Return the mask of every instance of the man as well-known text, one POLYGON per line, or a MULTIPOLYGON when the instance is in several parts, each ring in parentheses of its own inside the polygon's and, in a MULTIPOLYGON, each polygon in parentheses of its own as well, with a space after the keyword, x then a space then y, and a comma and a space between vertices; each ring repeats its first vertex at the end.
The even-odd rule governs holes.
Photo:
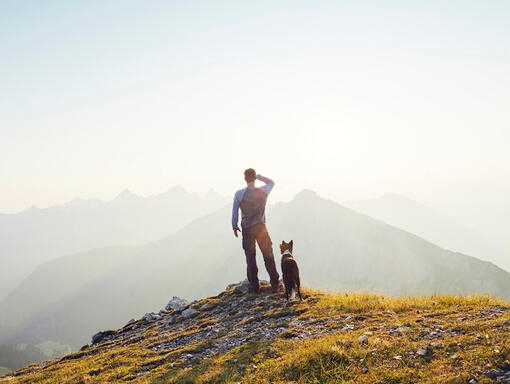
POLYGON ((265 223, 265 208, 268 195, 274 186, 274 182, 270 179, 261 175, 257 175, 254 169, 250 168, 244 171, 244 174, 247 187, 236 192, 233 203, 232 220, 232 226, 235 236, 238 237, 238 232, 242 233, 242 244, 246 256, 247 270, 247 275, 251 289, 255 294, 260 292, 258 277, 258 270, 256 262, 256 247, 255 243, 257 243, 263 255, 265 267, 269 275, 273 292, 279 291, 279 275, 276 268, 272 246, 272 242, 269 236, 265 223), (238 217, 239 207, 241 210, 242 217, 241 224, 242 231, 238 226, 238 217), (255 187, 255 180, 261 181, 266 184, 259 188, 255 187))

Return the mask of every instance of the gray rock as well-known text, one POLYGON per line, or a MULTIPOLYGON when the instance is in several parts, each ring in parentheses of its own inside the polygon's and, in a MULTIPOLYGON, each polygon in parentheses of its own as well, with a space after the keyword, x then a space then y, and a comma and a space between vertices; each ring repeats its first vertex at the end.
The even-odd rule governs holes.
POLYGON ((197 312, 194 308, 190 307, 183 311, 182 312, 183 317, 188 318, 192 316, 193 314, 197 312))
POLYGON ((169 316, 166 323, 168 325, 174 324, 175 322, 175 317, 173 316, 169 316))
POLYGON ((397 328, 393 328, 389 330, 390 335, 394 335, 392 334, 397 333, 401 334, 411 328, 408 326, 401 326, 397 328))
POLYGON ((112 336, 116 334, 116 332, 112 330, 108 330, 106 331, 101 331, 92 336, 92 345, 98 344, 99 343, 105 340, 109 340, 113 337, 112 336))
MULTIPOLYGON (((240 285, 241 284, 242 284, 242 282, 240 283, 233 283, 228 285, 225 290, 227 291, 232 289, 240 285)), ((245 281, 247 281, 246 279, 245 281)))
POLYGON ((148 321, 153 321, 161 319, 160 318, 160 316, 152 312, 151 313, 147 313, 143 316, 144 320, 150 322, 148 321))
POLYGON ((361 344, 368 344, 368 336, 364 335, 363 335, 359 337, 358 338, 358 343, 361 344))
POLYGON ((427 349, 425 349, 421 348, 417 350, 416 354, 423 357, 427 356, 428 354, 429 353, 427 349))
POLYGON ((165 308, 168 312, 168 310, 181 311, 183 310, 191 304, 186 300, 175 296, 173 296, 173 297, 168 303, 165 308))
POLYGON ((506 378, 506 372, 503 370, 499 368, 496 368, 485 373, 486 376, 492 379, 498 380, 502 380, 506 378))
POLYGON ((478 384, 478 381, 476 379, 473 379, 469 380, 468 384, 478 384))

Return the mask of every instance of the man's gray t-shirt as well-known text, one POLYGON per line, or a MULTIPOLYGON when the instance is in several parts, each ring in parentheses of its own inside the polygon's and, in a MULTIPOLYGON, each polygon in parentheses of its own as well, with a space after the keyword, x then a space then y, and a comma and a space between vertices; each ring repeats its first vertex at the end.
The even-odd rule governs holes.
POLYGON ((247 187, 236 192, 234 199, 232 215, 232 226, 234 230, 238 227, 238 215, 239 207, 241 210, 241 227, 244 229, 248 228, 258 223, 265 223, 265 208, 268 195, 274 186, 274 182, 270 179, 257 174, 257 179, 265 183, 265 185, 259 188, 256 187, 252 188, 247 187))

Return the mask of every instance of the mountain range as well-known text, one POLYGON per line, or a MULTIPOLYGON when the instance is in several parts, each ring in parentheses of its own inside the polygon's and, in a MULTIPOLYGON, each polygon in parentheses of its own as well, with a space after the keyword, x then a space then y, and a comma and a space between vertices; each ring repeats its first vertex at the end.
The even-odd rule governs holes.
POLYGON ((202 198, 195 193, 189 193, 182 187, 176 186, 163 193, 147 197, 137 196, 126 189, 113 200, 106 202, 96 199, 85 200, 77 198, 68 203, 44 209, 34 207, 17 214, 0 214, 0 294, 0 301, 40 264, 62 256, 101 247, 138 245, 157 240, 181 228, 192 220, 214 211, 231 200, 211 191, 202 198))
MULTIPOLYGON (((90 336, 100 329, 121 327, 126 320, 163 307, 171 295, 193 299, 220 292, 228 282, 243 280, 246 268, 240 240, 235 238, 230 229, 230 204, 220 209, 193 221, 177 232, 158 241, 135 247, 108 247, 66 256, 41 265, 0 304, 0 340, 7 345, 37 345, 51 343, 75 349, 86 343, 90 336)), ((307 286, 319 289, 350 291, 366 291, 384 294, 408 296, 413 295, 486 293, 510 299, 510 274, 493 264, 459 253, 447 250, 417 236, 323 198, 311 191, 302 191, 289 203, 278 203, 268 211, 268 225, 275 251, 280 240, 294 240, 295 256, 301 271, 301 280, 307 286)), ((259 255, 259 277, 267 277, 259 255)))
MULTIPOLYGON (((510 247, 503 242, 495 240, 498 234, 493 232, 493 236, 486 235, 476 229, 472 229, 434 209, 400 195, 387 193, 375 199, 343 202, 342 204, 356 211, 367 215, 412 233, 444 248, 473 256, 485 260, 493 262, 507 271, 510 271, 510 247)), ((498 227, 503 228, 504 224, 498 227)))

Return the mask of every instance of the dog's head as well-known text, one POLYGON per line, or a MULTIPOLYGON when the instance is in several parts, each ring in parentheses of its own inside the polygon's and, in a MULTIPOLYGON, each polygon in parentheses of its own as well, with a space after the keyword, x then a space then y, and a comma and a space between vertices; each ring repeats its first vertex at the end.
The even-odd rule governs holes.
POLYGON ((292 240, 288 243, 287 243, 284 241, 282 241, 282 243, 280 245, 281 254, 290 253, 292 256, 293 248, 293 240, 292 240), (286 252, 287 251, 289 252, 286 252))

